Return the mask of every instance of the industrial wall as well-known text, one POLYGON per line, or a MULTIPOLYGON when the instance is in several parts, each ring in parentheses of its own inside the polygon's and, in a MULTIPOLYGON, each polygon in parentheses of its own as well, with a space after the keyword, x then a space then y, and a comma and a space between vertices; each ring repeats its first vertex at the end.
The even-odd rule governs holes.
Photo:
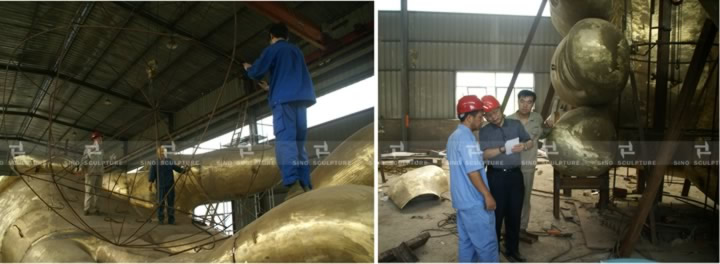
MULTIPOLYGON (((411 144, 411 148, 418 150, 444 148, 444 141, 455 126, 455 76, 457 71, 476 71, 509 72, 513 71, 533 22, 534 17, 522 16, 422 12, 409 12, 408 36, 409 56, 408 74, 410 111, 409 139, 419 144, 411 144)), ((378 32, 379 36, 378 57, 379 72, 378 115, 383 132, 379 136, 381 152, 387 152, 389 144, 397 144, 401 137, 401 76, 402 58, 401 37, 402 27, 400 11, 382 11, 378 13, 379 21, 378 32)), ((535 90, 538 96, 536 109, 541 109, 550 83, 550 62, 556 46, 562 39, 552 25, 549 17, 542 17, 522 68, 522 73, 534 73, 535 90)))

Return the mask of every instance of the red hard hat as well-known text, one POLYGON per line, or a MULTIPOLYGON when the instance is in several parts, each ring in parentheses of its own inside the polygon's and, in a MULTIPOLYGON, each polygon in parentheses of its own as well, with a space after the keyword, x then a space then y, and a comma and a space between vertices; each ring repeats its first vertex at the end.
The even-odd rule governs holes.
POLYGON ((482 97, 480 101, 482 102, 483 110, 485 112, 489 112, 495 109, 500 107, 500 104, 496 98, 492 96, 488 95, 482 97))
POLYGON ((461 115, 462 114, 481 110, 483 106, 483 104, 479 98, 478 100, 478 97, 474 95, 466 95, 468 96, 464 96, 458 101, 457 108, 457 115, 461 115))
POLYGON ((102 138, 103 136, 101 132, 97 131, 93 131, 91 134, 91 140, 93 140, 99 137, 102 138))

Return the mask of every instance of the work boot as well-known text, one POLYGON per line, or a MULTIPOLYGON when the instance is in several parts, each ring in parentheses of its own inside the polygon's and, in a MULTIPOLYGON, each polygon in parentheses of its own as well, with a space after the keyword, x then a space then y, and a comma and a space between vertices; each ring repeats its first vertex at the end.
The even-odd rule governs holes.
POLYGON ((300 181, 296 181, 296 182, 292 184, 289 188, 291 189, 297 186, 298 187, 304 191, 302 192, 308 192, 309 190, 310 189, 306 187, 301 184, 300 181))
POLYGON ((509 261, 514 262, 526 262, 526 258, 518 252, 515 252, 508 255, 507 256, 509 261))

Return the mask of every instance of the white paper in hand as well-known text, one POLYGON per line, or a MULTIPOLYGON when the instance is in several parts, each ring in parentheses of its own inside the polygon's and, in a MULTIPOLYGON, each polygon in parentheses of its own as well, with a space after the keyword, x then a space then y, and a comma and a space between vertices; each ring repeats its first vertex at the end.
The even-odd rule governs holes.
POLYGON ((512 149, 515 145, 519 144, 519 138, 514 138, 509 140, 505 143, 506 155, 508 155, 512 154, 512 149))

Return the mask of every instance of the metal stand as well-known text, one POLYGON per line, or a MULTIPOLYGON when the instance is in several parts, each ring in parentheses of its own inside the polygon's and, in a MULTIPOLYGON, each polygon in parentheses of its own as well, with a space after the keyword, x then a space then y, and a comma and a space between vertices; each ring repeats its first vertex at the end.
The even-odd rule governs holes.
POLYGON ((553 214, 556 219, 560 219, 560 189, 564 190, 564 195, 569 196, 571 189, 598 189, 600 197, 597 207, 601 209, 606 209, 609 203, 609 172, 606 172, 598 176, 584 177, 577 177, 564 175, 558 171, 554 171, 554 175, 553 180, 554 184, 553 199, 553 214))

